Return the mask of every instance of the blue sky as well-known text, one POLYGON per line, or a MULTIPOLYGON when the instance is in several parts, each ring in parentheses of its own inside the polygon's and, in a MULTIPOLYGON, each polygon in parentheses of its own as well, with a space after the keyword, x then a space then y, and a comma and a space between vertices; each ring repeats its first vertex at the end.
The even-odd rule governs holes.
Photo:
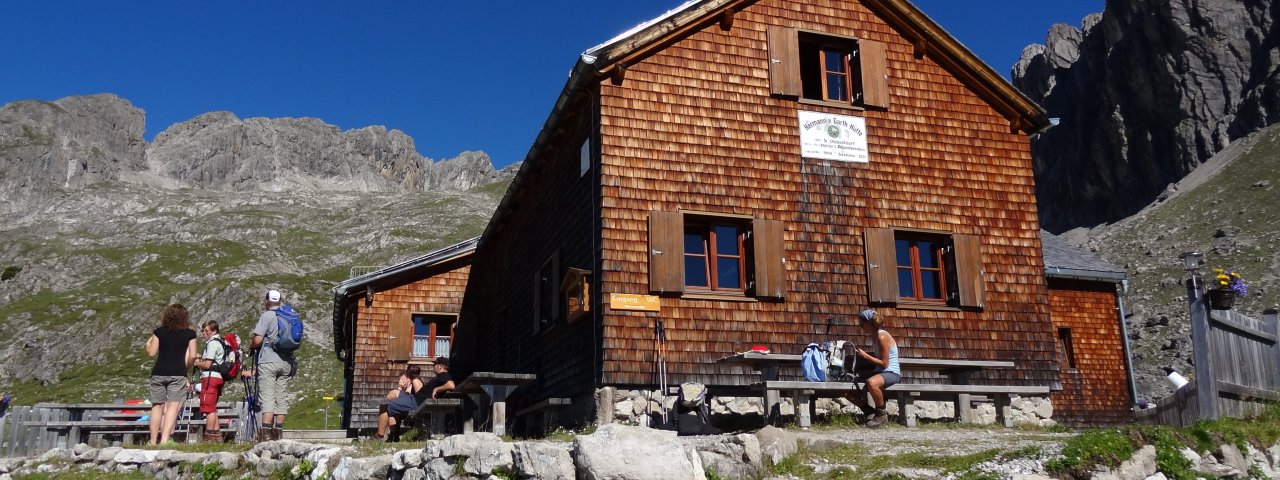
MULTIPOLYGON (((537 134, 579 53, 680 4, 683 0, 615 1, 584 0, 494 1, 387 0, 375 2, 249 0, 189 1, 26 0, 4 4, 0 43, 0 104, 26 99, 54 100, 71 95, 115 93, 147 112, 147 140, 169 126, 209 111, 228 110, 241 117, 316 117, 345 129, 376 125, 402 130, 414 138, 420 154, 439 161, 467 150, 486 150, 500 167, 522 159, 537 134)), ((1102 10, 1103 0, 915 0, 915 4, 1005 76, 1026 44, 1043 43, 1050 24, 1059 22, 1078 26, 1084 15, 1102 10)))

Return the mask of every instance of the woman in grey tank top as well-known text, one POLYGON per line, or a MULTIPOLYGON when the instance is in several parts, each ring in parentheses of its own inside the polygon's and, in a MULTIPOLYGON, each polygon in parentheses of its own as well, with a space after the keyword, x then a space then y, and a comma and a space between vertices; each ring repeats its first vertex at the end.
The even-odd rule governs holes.
MULTIPOLYGON (((887 422, 888 417, 885 411, 885 400, 884 389, 898 383, 901 377, 901 368, 899 362, 898 348, 895 340, 883 327, 883 322, 874 310, 866 309, 859 314, 864 332, 874 340, 874 352, 869 352, 860 348, 854 350, 858 362, 867 362, 876 366, 875 372, 865 379, 867 390, 874 405, 874 410, 863 409, 867 415, 867 427, 878 428, 887 422)), ((866 405, 866 398, 850 398, 859 405, 866 405)))

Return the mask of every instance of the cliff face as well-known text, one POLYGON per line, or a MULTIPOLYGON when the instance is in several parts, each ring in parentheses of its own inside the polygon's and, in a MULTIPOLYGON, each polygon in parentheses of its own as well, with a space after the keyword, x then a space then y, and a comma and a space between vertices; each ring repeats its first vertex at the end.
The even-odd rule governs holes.
POLYGON ((0 107, 0 205, 0 213, 19 212, 28 206, 26 199, 40 192, 59 188, 76 189, 99 182, 118 180, 122 174, 145 169, 144 112, 124 100, 109 94, 64 98, 54 102, 32 101, 16 102, 0 107))
POLYGON ((1280 120, 1280 36, 1275 21, 1280 3, 1264 0, 1108 0, 1104 13, 1087 16, 1079 29, 1059 24, 1051 29, 1045 45, 1027 46, 1013 71, 1013 83, 1061 122, 1032 141, 1042 224, 1052 232, 1109 222, 1131 215, 1159 196, 1164 190, 1232 141, 1280 120))
POLYGON ((366 192, 456 191, 511 178, 496 170, 485 152, 469 151, 437 163, 418 154, 413 139, 399 131, 375 126, 343 131, 316 118, 240 119, 230 112, 211 112, 172 126, 157 135, 150 145, 144 139, 145 113, 117 96, 107 94, 81 97, 69 97, 52 102, 31 101, 17 102, 0 108, 0 198, 10 201, 0 213, 24 212, 31 204, 22 198, 55 190, 75 190, 100 182, 139 183, 162 188, 191 188, 224 191, 281 191, 288 190, 366 192))

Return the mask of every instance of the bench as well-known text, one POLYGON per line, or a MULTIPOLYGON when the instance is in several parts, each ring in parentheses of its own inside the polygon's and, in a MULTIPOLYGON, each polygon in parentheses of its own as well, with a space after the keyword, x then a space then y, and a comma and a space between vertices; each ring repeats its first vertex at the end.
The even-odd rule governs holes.
MULTIPOLYGON (((41 421, 24 421, 24 426, 38 427, 57 436, 59 444, 64 444, 68 447, 83 442, 96 446, 102 444, 106 436, 120 436, 123 444, 134 444, 137 435, 149 439, 149 421, 139 421, 150 414, 150 406, 130 404, 40 404, 45 408, 59 408, 76 412, 69 416, 73 420, 41 421)), ((222 431, 237 434, 242 424, 243 402, 218 402, 219 423, 222 431)), ((198 401, 188 402, 184 407, 188 409, 179 419, 174 432, 197 436, 202 435, 205 422, 204 416, 198 412, 198 401)))
MULTIPOLYGON (((396 441, 404 427, 422 424, 429 419, 428 430, 431 435, 446 433, 444 426, 445 414, 457 412, 462 408, 463 396, 452 392, 447 392, 438 398, 427 398, 395 425, 389 429, 388 436, 389 440, 396 441)), ((380 413, 380 408, 360 408, 358 413, 376 418, 380 413)))
MULTIPOLYGON (((954 402, 959 420, 969 422, 973 420, 971 410, 972 395, 991 396, 995 401, 998 420, 1006 427, 1012 427, 1010 395, 1031 396, 1047 396, 1050 390, 1048 386, 973 385, 935 384, 906 384, 900 383, 885 389, 886 396, 896 394, 900 409, 899 422, 908 427, 916 427, 914 400, 920 399, 946 399, 954 402)), ((797 423, 802 428, 810 427, 810 398, 814 396, 825 397, 842 396, 855 390, 852 382, 819 382, 774 380, 757 383, 752 386, 770 392, 795 391, 797 423)), ((766 413, 766 419, 773 415, 771 411, 766 413)))
POLYGON ((572 404, 570 398, 552 397, 520 410, 515 414, 516 418, 522 421, 536 415, 539 421, 535 424, 539 435, 546 435, 556 423, 556 418, 560 409, 572 404))

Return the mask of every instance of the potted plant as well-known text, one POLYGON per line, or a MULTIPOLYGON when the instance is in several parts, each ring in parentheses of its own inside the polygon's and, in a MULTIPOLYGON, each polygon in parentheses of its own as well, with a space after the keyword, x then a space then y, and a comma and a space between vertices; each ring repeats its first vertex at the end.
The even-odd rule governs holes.
POLYGON ((1214 280, 1211 283, 1212 288, 1207 292, 1211 309, 1226 310, 1232 308, 1235 298, 1247 296, 1247 285, 1234 269, 1214 268, 1214 280))

